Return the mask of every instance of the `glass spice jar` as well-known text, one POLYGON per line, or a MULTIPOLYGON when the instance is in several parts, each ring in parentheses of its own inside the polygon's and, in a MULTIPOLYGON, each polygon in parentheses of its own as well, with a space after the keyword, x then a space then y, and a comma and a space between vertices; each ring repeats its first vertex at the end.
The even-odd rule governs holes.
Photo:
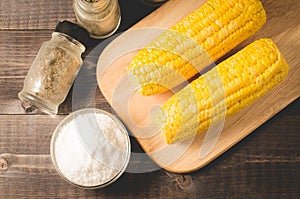
POLYGON ((119 5, 118 0, 73 0, 73 7, 78 23, 89 31, 91 37, 98 38, 105 38, 111 36, 118 28, 120 24, 121 18, 120 9, 119 5))
POLYGON ((82 64, 81 54, 85 51, 85 45, 87 44, 89 37, 89 33, 83 28, 69 21, 63 21, 58 23, 50 41, 45 42, 40 49, 27 74, 24 81, 24 86, 22 90, 18 95, 23 104, 36 108, 43 112, 50 114, 57 114, 59 105, 64 101, 69 91, 74 80, 77 75, 82 64))

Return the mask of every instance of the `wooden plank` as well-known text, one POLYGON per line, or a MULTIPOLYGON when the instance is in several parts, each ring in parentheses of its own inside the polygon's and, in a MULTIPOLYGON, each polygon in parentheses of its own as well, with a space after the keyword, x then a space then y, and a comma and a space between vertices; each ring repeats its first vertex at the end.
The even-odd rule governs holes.
POLYGON ((18 98, 18 92, 20 92, 22 88, 23 84, 23 79, 5 79, 1 78, 0 81, 0 89, 1 93, 0 98, 0 113, 2 114, 6 114, 10 113, 12 114, 23 113, 24 115, 24 111, 22 107, 18 98))
MULTIPOLYGON (((110 106, 107 102, 98 88, 96 79, 95 72, 90 74, 89 71, 92 70, 85 67, 80 71, 77 79, 75 81, 76 86, 72 87, 65 101, 60 105, 58 114, 68 114, 76 110, 84 108, 99 108, 107 111, 112 112, 112 110, 110 106)), ((18 98, 18 94, 23 87, 24 78, 0 78, 0 92, 1 90, 0 99, 0 114, 25 114, 25 112, 21 105, 20 101, 18 98)), ((41 114, 40 112, 35 114, 41 114)))
MULTIPOLYGON (((45 115, 0 115, 0 153, 40 154, 48 154, 50 140, 52 133, 56 126, 66 115, 57 115, 53 116, 45 115)), ((250 140, 258 142, 256 146, 252 149, 252 145, 240 145, 244 150, 259 155, 266 156, 277 153, 284 154, 291 154, 291 156, 297 156, 300 149, 298 146, 300 145, 298 133, 300 129, 300 125, 296 125, 300 122, 300 99, 298 99, 284 110, 268 122, 262 127, 257 130, 258 131, 257 135, 250 136, 250 140), (279 120, 282 118, 283 122, 279 120), (267 143, 269 144, 262 144, 267 143)))
POLYGON ((30 0, 22 0, 18 1, 14 1, 10 2, 2 1, 0 3, 0 30, 5 30, 9 29, 13 30, 18 29, 18 30, 25 29, 48 29, 53 30, 58 21, 66 19, 66 20, 75 21, 75 16, 72 7, 72 1, 58 1, 60 0, 52 1, 42 0, 38 1, 30 0))
MULTIPOLYGON (((119 57, 109 57, 109 60, 114 60, 105 71, 104 73, 98 73, 98 83, 101 90, 105 97, 123 120, 131 131, 137 138, 142 147, 157 164, 169 171, 182 173, 194 171, 203 167, 216 158, 253 131, 289 104, 300 96, 300 57, 297 56, 299 49, 299 44, 300 26, 298 22, 300 18, 295 9, 290 10, 291 6, 300 5, 299 1, 291 0, 284 3, 290 6, 283 5, 283 2, 279 1, 264 1, 263 3, 267 13, 268 20, 261 31, 239 46, 236 51, 254 40, 264 37, 271 37, 277 45, 289 64, 291 68, 289 75, 282 83, 265 96, 239 113, 227 119, 221 135, 216 145, 210 153, 203 158, 199 158, 199 150, 206 134, 203 133, 198 135, 190 146, 186 143, 178 144, 178 147, 189 147, 173 164, 169 159, 173 154, 176 157, 179 152, 172 150, 167 153, 157 155, 161 149, 167 147, 156 130, 151 127, 147 129, 139 128, 149 125, 151 121, 150 110, 158 104, 161 104, 173 94, 171 92, 159 95, 149 97, 145 97, 140 95, 134 91, 124 92, 130 89, 130 85, 118 84, 121 79, 126 73, 125 68, 130 62, 135 53, 128 53, 119 57), (112 97, 117 88, 119 93, 123 91, 125 94, 116 95, 118 99, 112 97), (125 110, 123 108, 127 103, 129 108, 125 110), (127 96, 132 97, 127 100, 127 96), (139 135, 148 137, 144 138, 139 135)), ((146 27, 160 27, 167 28, 174 24, 184 16, 200 6, 205 1, 194 1, 187 3, 184 1, 174 1, 169 2, 134 26, 131 30, 146 27)), ((123 36, 112 42, 108 51, 115 49, 120 49, 124 47, 122 41, 128 41, 135 40, 137 43, 136 36, 123 36)), ((145 45, 147 36, 140 41, 141 45, 145 45)), ((102 61, 108 59, 103 57, 102 61)))
POLYGON ((14 78, 25 77, 25 76, 41 46, 43 42, 51 39, 51 35, 52 31, 48 30, 35 31, 31 30, 27 31, 0 31, 0 57, 1 61, 0 66, 0 78, 14 78))
MULTIPOLYGON (((32 115, 8 116, 0 115, 0 157, 9 157, 3 153, 12 153, 7 171, 0 171, 0 198, 46 197, 53 198, 93 197, 104 198, 155 198, 159 197, 168 198, 241 198, 269 198, 280 197, 297 198, 300 194, 298 187, 299 182, 300 150, 299 124, 300 99, 288 107, 266 123, 253 134, 249 136, 211 164, 203 169, 190 175, 182 175, 165 172, 161 170, 148 173, 135 174, 131 173, 126 173, 116 182, 104 189, 98 190, 84 190, 72 187, 62 180, 53 169, 49 160, 49 146, 52 131, 64 116, 57 116, 53 117, 32 115)), ((144 163, 139 162, 140 166, 144 163)))
MULTIPOLYGON (((28 71, 34 59, 37 54, 43 43, 50 40, 53 30, 24 30, 20 31, 14 30, 6 30, 4 31, 0 31, 0 59, 2 60, 0 64, 0 78, 24 78, 28 71)), ((88 67, 94 69, 98 60, 98 56, 93 55, 89 55, 89 52, 93 50, 94 46, 98 45, 102 40, 95 40, 91 39, 88 44, 88 46, 82 56, 84 59, 89 58, 89 63, 88 67)), ((90 71, 91 75, 95 75, 95 71, 90 71)), ((99 54, 102 52, 98 52, 99 54)))
MULTIPOLYGON (((24 78, 0 78, 0 89, 1 93, 0 98, 0 114, 26 114, 26 113, 21 105, 21 103, 19 99, 18 98, 18 93, 22 90, 24 78)), ((72 112, 72 104, 71 97, 72 93, 69 93, 66 100, 65 101, 59 108, 59 113, 57 114, 67 114, 71 112, 72 112)), ((37 112, 33 112, 28 114, 41 114, 40 112, 36 113, 37 112)))
POLYGON ((10 115, 0 115, 0 149, 1 153, 30 154, 49 154, 50 140, 53 132, 56 126, 65 116, 63 115, 50 116, 46 115, 10 115))
MULTIPOLYGON (((46 29, 53 30, 57 23, 61 20, 67 20, 71 21, 76 22, 75 15, 72 6, 72 1, 61 1, 57 0, 53 1, 42 0, 38 1, 30 0, 20 0, 18 1, 13 1, 9 2, 1 1, 0 4, 0 30, 44 30, 46 29)), ((124 30, 131 26, 155 9, 157 7, 149 7, 144 4, 139 0, 119 0, 121 10, 122 22, 120 26, 119 30, 124 30)))

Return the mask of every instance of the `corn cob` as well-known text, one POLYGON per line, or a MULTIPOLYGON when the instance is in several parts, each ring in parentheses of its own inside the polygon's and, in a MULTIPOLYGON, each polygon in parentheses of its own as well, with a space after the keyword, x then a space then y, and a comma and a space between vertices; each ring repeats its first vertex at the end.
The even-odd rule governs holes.
POLYGON ((259 30, 266 20, 266 16, 264 8, 259 0, 232 0, 228 1, 222 0, 208 0, 203 6, 183 19, 158 37, 146 47, 138 52, 130 64, 127 69, 130 75, 140 87, 140 93, 143 95, 150 95, 163 92, 178 85, 196 74, 228 52, 240 43, 259 30))
POLYGON ((170 144, 193 136, 197 133, 206 130, 211 125, 221 121, 225 118, 237 112, 253 102, 265 94, 285 78, 290 68, 271 39, 260 39, 249 45, 231 57, 221 63, 205 74, 199 77, 168 100, 162 107, 159 118, 162 123, 162 133, 167 144, 170 144), (218 81, 222 82, 223 86, 218 86, 218 81))

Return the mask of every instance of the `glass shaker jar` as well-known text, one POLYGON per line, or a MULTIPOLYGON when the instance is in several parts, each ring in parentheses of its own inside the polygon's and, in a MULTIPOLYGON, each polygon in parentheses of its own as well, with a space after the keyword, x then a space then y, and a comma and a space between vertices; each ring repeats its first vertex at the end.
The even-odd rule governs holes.
POLYGON ((89 31, 91 37, 98 38, 105 38, 111 36, 118 28, 120 24, 121 18, 120 9, 119 5, 118 0, 73 0, 73 7, 78 23, 89 31))
POLYGON ((83 28, 75 24, 68 21, 63 21, 58 23, 50 41, 45 42, 40 49, 27 74, 24 81, 24 86, 22 90, 18 95, 19 99, 24 103, 41 111, 50 114, 57 114, 59 105, 64 101, 79 70, 82 64, 81 54, 85 51, 85 45, 87 44, 89 37, 89 33, 83 28))

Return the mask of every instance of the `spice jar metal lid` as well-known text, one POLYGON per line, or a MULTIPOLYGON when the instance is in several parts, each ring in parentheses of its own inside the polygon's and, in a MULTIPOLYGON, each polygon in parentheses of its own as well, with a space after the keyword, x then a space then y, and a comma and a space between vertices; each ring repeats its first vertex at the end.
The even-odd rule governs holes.
POLYGON ((129 136, 125 127, 116 117, 109 113, 98 109, 82 109, 74 112, 61 121, 61 123, 56 127, 51 140, 50 152, 53 165, 58 173, 64 180, 73 185, 82 188, 95 189, 104 187, 116 181, 124 172, 129 162, 130 154, 130 141, 129 136))
POLYGON ((66 20, 59 22, 56 26, 54 31, 56 32, 60 32, 66 34, 75 39, 81 43, 86 47, 89 40, 90 36, 89 37, 89 32, 84 28, 76 24, 66 20))

